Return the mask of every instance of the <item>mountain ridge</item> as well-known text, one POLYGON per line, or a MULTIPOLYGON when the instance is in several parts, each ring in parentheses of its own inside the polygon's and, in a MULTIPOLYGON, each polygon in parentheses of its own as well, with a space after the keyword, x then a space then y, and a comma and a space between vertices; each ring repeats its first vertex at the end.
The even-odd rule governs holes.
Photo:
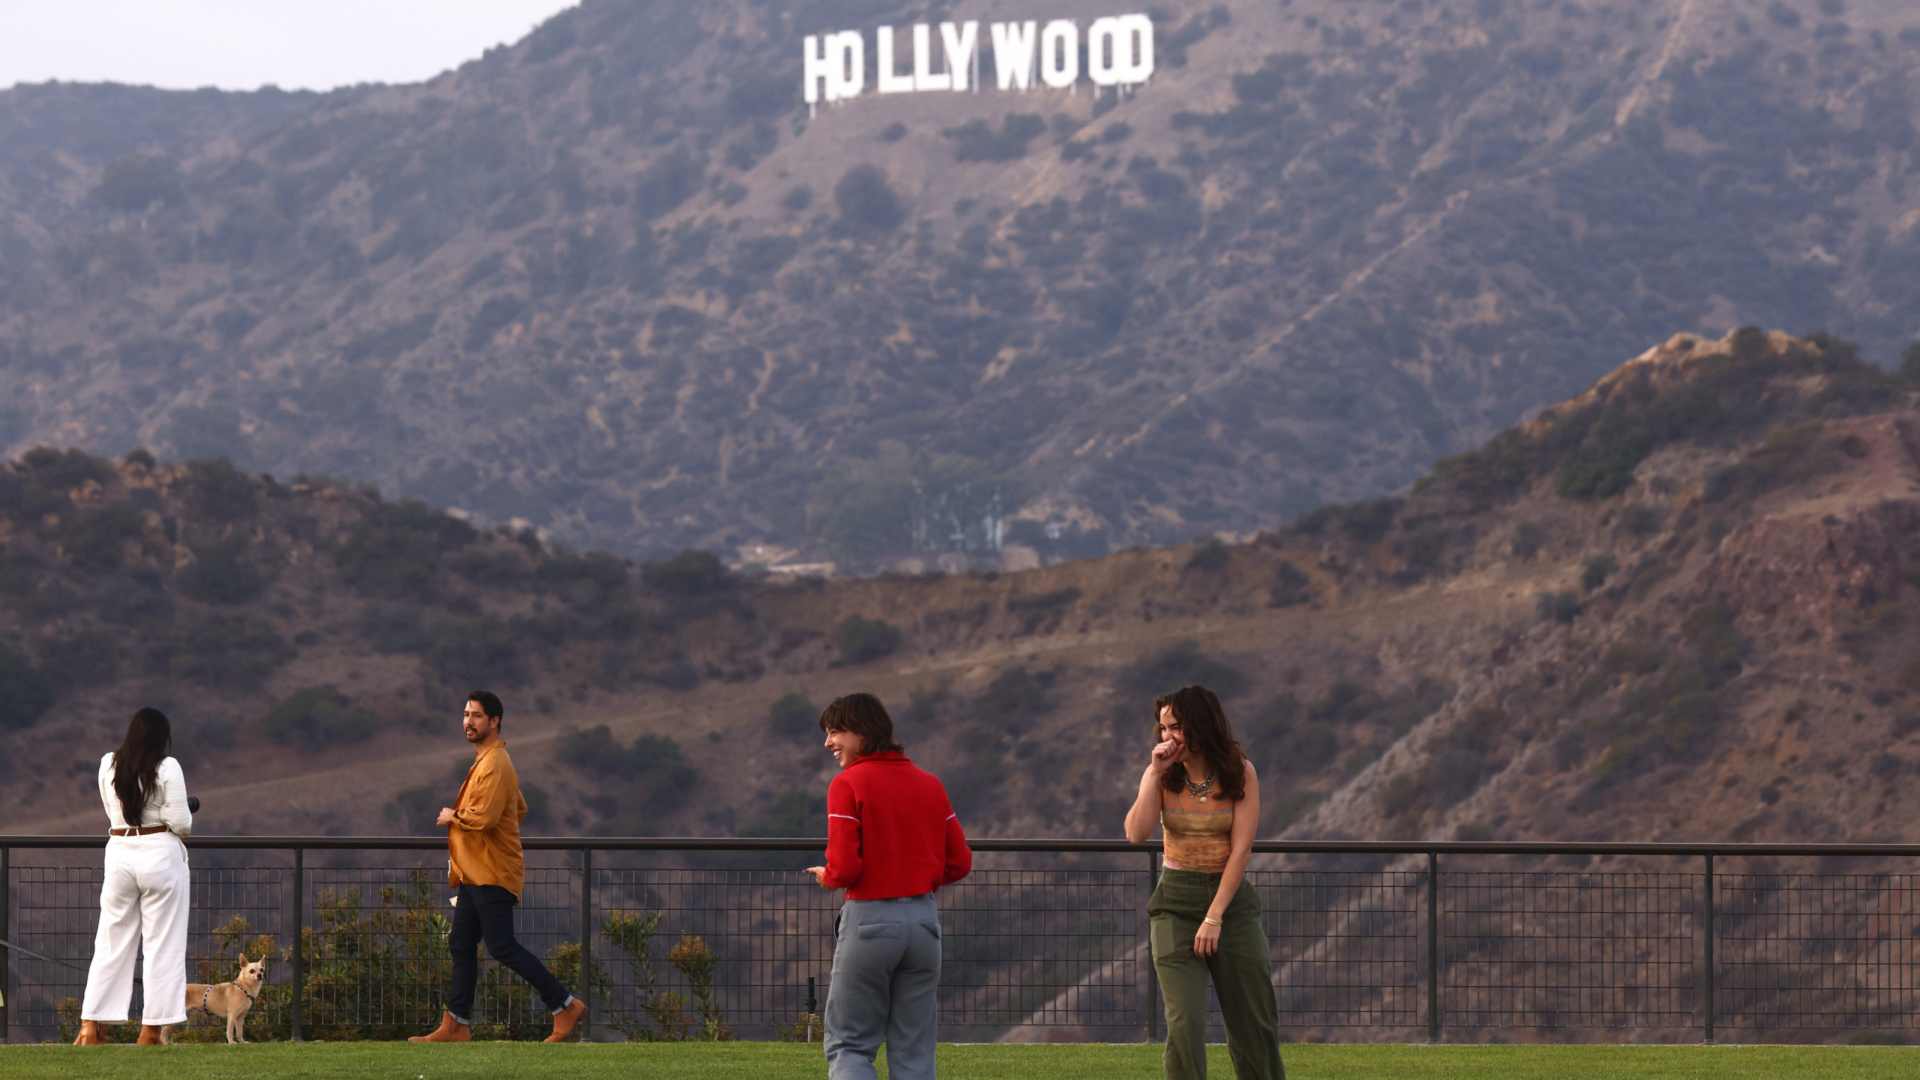
MULTIPOLYGON (((1247 535, 1325 503, 1401 490, 1429 465, 1599 378, 1620 356, 1677 327, 1824 326, 1889 359, 1912 338, 1914 236, 1901 208, 1915 150, 1907 67, 1920 36, 1901 4, 1852 0, 1840 12, 1724 0, 1619 7, 1293 4, 1271 11, 1182 3, 1157 13, 1167 57, 1137 94, 909 94, 863 98, 808 119, 796 93, 800 34, 1000 14, 977 4, 944 9, 820 0, 771 21, 755 6, 600 1, 564 12, 524 40, 418 86, 357 88, 311 98, 218 100, 247 115, 156 139, 72 141, 115 90, 43 86, 0 92, 1 245, 10 252, 0 304, 0 441, 230 457, 253 469, 360 476, 492 522, 526 522, 556 539, 650 557, 703 545, 742 563, 754 544, 861 571, 937 560, 996 565, 993 547, 916 527, 912 484, 963 502, 991 486, 1037 559, 1216 532, 1247 535), (847 545, 836 519, 889 539, 876 551, 847 545)), ((1059 15, 1106 14, 1072 2, 1059 15)))

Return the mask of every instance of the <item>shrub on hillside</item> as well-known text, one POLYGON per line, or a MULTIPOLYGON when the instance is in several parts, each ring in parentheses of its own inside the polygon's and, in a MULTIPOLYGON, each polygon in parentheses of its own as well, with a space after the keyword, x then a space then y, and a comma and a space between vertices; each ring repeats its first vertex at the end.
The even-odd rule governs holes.
POLYGON ((848 170, 835 185, 834 194, 842 222, 857 232, 882 233, 898 228, 905 221, 905 211, 883 172, 871 164, 859 164, 848 170))
POLYGON ((235 538, 219 543, 194 549, 195 562, 180 571, 176 579, 182 593, 191 598, 205 603, 231 606, 249 603, 263 593, 272 579, 246 557, 247 544, 245 538, 235 538))
POLYGON ((1005 116, 998 132, 984 119, 976 119, 962 126, 943 130, 942 136, 955 141, 956 160, 960 162, 979 161, 997 162, 1015 160, 1026 156, 1030 141, 1046 132, 1046 122, 1038 115, 1015 113, 1005 116))
POLYGON ((700 778, 674 739, 666 736, 641 735, 628 747, 622 747, 605 724, 582 730, 571 728, 562 733, 555 751, 559 760, 602 782, 603 789, 615 792, 613 806, 617 812, 623 794, 628 808, 654 813, 669 810, 680 795, 693 788, 700 778))
POLYGON ((32 478, 52 491, 60 493, 80 486, 90 480, 100 484, 110 483, 115 477, 115 471, 109 462, 95 458, 77 449, 70 449, 63 452, 42 445, 29 451, 21 458, 21 463, 32 478))
POLYGON ((117 569, 123 564, 126 545, 141 538, 145 530, 143 515, 129 503, 118 502, 82 514, 64 545, 67 556, 76 570, 98 573, 117 569))
MULTIPOLYGON (((790 789, 778 793, 769 812, 737 831, 736 835, 743 838, 780 838, 821 836, 826 830, 826 801, 824 797, 811 791, 790 789)), ((797 870, 803 868, 814 859, 809 852, 770 851, 750 854, 747 858, 748 864, 773 869, 797 870)))
POLYGON ((328 685, 301 689, 269 709, 262 722, 262 732, 273 742, 284 745, 291 744, 307 751, 318 751, 334 746, 364 741, 378 731, 381 722, 373 713, 352 708, 350 701, 333 687, 328 685))
POLYGON ((1325 505, 1298 517, 1288 527, 1299 535, 1317 536, 1336 531, 1354 540, 1371 543, 1384 537, 1404 503, 1403 498, 1384 497, 1371 501, 1325 505))
POLYGON ((134 153, 109 161, 103 171, 101 180, 89 193, 94 199, 110 209, 130 213, 138 213, 157 203, 171 205, 185 198, 178 161, 162 154, 134 153))
POLYGON ((1581 613, 1581 606, 1578 595, 1569 589, 1558 591, 1543 591, 1537 595, 1536 606, 1542 618, 1562 623, 1570 623, 1581 613))
POLYGON ((879 618, 870 620, 858 615, 850 615, 837 628, 835 640, 843 661, 849 664, 863 664, 885 657, 896 650, 902 639, 901 630, 879 618))
POLYGON ((426 625, 422 609, 416 605, 401 601, 372 603, 362 611, 358 627, 359 633, 371 648, 383 654, 419 652, 429 647, 434 639, 426 625))
POLYGON ((1176 643, 1140 661, 1121 678, 1122 689, 1132 698, 1147 699, 1191 685, 1203 685, 1224 700, 1238 695, 1245 687, 1245 677, 1239 670, 1226 663, 1203 654, 1195 640, 1188 639, 1176 643))
POLYGON ((452 800, 445 798, 432 787, 423 785, 407 788, 397 793, 385 806, 386 817, 395 826, 398 835, 430 836, 444 834, 444 828, 436 824, 439 808, 452 800))
POLYGON ((660 595, 677 596, 701 596, 724 590, 732 583, 732 575, 718 555, 707 550, 686 549, 667 559, 641 564, 641 580, 648 589, 660 595))
POLYGON ((33 726, 55 702, 56 695, 53 681, 35 665, 28 656, 6 645, 0 645, 0 730, 19 730, 33 726))
POLYGON ((773 702, 769 709, 769 728, 775 735, 802 740, 818 730, 818 720, 821 710, 799 692, 789 692, 773 702))
POLYGON ((281 636, 269 627, 242 616, 215 617, 180 634, 168 635, 154 640, 148 649, 148 665, 151 672, 193 681, 212 688, 236 690, 253 689, 295 655, 295 651, 281 636))
POLYGON ((71 688, 108 683, 117 677, 122 657, 118 641, 113 635, 99 630, 89 630, 67 637, 45 639, 39 643, 40 668, 57 687, 71 688))
POLYGON ((1620 568, 1617 559, 1610 554, 1600 554, 1589 558, 1584 562, 1581 582, 1582 588, 1588 592, 1600 587, 1613 574, 1620 568))
POLYGON ((527 672, 520 636, 499 620, 482 617, 451 617, 434 622, 430 632, 431 640, 423 656, 424 664, 445 684, 452 687, 494 686, 517 687, 525 681, 527 672))
POLYGON ((341 581, 365 593, 390 598, 420 594, 427 589, 444 556, 473 542, 478 534, 469 524, 412 500, 398 503, 377 503, 366 510, 362 521, 333 553, 341 581))

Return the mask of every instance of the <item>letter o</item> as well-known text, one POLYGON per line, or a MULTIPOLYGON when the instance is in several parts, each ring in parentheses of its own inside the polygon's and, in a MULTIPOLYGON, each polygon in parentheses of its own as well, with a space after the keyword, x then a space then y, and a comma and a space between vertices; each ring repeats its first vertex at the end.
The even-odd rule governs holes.
POLYGON ((1040 71, 1042 80, 1047 86, 1057 89, 1070 88, 1079 78, 1079 35, 1077 27, 1071 20, 1053 20, 1043 28, 1040 40, 1040 71))

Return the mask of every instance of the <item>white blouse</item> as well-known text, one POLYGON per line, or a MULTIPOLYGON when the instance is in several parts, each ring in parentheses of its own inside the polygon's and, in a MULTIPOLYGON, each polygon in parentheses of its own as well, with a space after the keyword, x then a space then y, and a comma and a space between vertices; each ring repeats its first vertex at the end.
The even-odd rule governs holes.
MULTIPOLYGON (((143 808, 141 826, 164 824, 172 832, 184 837, 191 834, 192 816, 188 808, 183 772, 177 760, 169 755, 157 767, 157 784, 143 808)), ((131 827, 124 817, 123 806, 113 786, 115 776, 114 752, 108 752, 101 760, 98 775, 99 789, 111 828, 118 829, 131 827)))

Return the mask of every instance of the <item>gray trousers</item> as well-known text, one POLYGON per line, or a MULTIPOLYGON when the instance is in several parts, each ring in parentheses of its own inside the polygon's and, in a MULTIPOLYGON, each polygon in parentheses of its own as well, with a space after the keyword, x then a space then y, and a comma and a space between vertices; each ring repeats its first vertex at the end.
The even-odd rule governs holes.
POLYGON ((908 898, 845 902, 841 912, 824 1017, 824 1049, 831 1080, 873 1080, 877 1076, 874 1062, 884 1040, 891 1080, 933 1080, 936 1074, 937 994, 942 959, 938 911, 932 894, 908 898))

